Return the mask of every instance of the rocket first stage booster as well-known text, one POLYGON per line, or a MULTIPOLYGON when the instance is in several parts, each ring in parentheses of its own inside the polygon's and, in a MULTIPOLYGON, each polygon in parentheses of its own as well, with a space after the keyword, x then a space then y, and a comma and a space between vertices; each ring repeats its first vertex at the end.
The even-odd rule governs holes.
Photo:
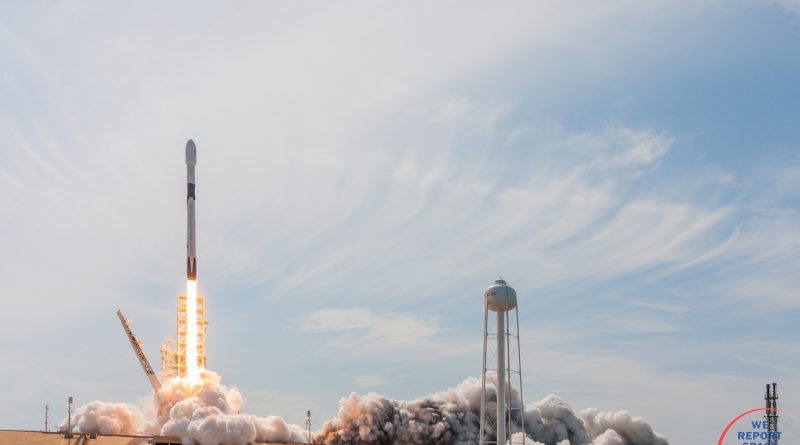
POLYGON ((186 142, 187 185, 187 280, 196 281, 197 277, 196 243, 195 210, 195 166, 197 162, 195 143, 191 139, 186 142))

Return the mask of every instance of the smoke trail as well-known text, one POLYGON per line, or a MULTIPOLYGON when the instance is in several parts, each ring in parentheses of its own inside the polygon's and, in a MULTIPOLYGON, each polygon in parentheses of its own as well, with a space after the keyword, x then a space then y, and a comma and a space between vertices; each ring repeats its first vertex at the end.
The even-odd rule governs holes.
MULTIPOLYGON (((260 417, 238 413, 244 401, 238 389, 221 385, 219 375, 207 370, 200 370, 199 383, 194 384, 185 379, 176 378, 164 382, 162 387, 152 398, 152 409, 124 404, 94 401, 77 409, 72 419, 72 433, 85 433, 147 435, 162 435, 179 437, 184 444, 217 445, 245 445, 257 442, 303 442, 307 439, 303 427, 288 424, 280 417, 274 416, 260 417)), ((65 431, 68 422, 65 418, 60 428, 65 431)))
MULTIPOLYGON (((469 378, 456 387, 411 401, 395 401, 373 393, 361 397, 354 393, 341 400, 337 417, 325 423, 313 441, 326 445, 359 445, 382 444, 425 445, 474 445, 479 443, 481 386, 480 379, 469 378)), ((628 412, 603 413, 593 409, 584 410, 578 417, 567 404, 556 396, 551 395, 524 408, 525 443, 531 445, 668 445, 668 441, 656 433, 643 419, 634 417, 628 412)), ((521 436, 519 415, 512 415, 510 432, 517 440, 521 436)), ((511 400, 512 407, 519 407, 519 395, 514 389, 511 400)), ((495 431, 490 426, 486 432, 493 441, 495 431)), ((494 391, 494 382, 487 382, 487 387, 494 391)))
POLYGON ((198 348, 197 339, 198 335, 197 316, 197 282, 194 280, 187 280, 186 309, 187 318, 186 323, 186 353, 187 375, 190 382, 195 383, 200 382, 200 375, 198 365, 198 348))

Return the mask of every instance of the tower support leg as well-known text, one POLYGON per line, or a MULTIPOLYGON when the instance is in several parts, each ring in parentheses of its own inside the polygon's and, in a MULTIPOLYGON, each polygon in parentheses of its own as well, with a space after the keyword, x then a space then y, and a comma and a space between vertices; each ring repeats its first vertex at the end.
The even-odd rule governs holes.
POLYGON ((506 365, 505 350, 506 344, 505 317, 506 313, 498 310, 497 315, 497 415, 497 445, 506 445, 506 390, 505 386, 506 374, 506 365))

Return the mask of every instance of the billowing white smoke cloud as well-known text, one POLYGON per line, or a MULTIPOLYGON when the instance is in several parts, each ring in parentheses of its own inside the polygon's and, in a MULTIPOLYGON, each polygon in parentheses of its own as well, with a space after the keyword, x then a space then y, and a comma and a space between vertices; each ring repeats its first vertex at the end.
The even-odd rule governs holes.
POLYGON ((592 407, 581 412, 581 416, 587 429, 593 437, 596 437, 594 444, 599 445, 612 445, 629 443, 642 444, 667 444, 666 439, 656 434, 642 418, 633 417, 628 411, 608 412, 599 412, 592 407), (628 441, 622 441, 620 437, 628 441))
MULTIPOLYGON (((119 403, 110 403, 95 401, 80 407, 73 413, 72 423, 72 432, 96 432, 105 435, 133 435, 138 433, 142 415, 138 409, 131 405, 119 403)), ((60 428, 65 431, 67 425, 66 418, 60 428)))
MULTIPOLYGON (((72 418, 72 432, 79 433, 122 434, 137 435, 162 435, 179 437, 184 444, 217 445, 243 445, 259 442, 305 442, 306 438, 303 428, 296 425, 287 424, 282 418, 276 416, 260 417, 238 413, 244 400, 238 390, 221 384, 219 375, 205 369, 201 374, 201 383, 194 385, 183 379, 174 379, 164 382, 162 389, 153 398, 154 408, 149 415, 143 413, 149 410, 142 410, 130 405, 95 401, 78 408, 72 418)), ((65 429, 67 425, 66 418, 60 428, 65 429)))
MULTIPOLYGON (((158 434, 179 437, 185 445, 244 445, 259 442, 306 442, 305 432, 300 426, 288 424, 278 416, 260 417, 238 413, 244 400, 238 390, 221 384, 219 375, 203 370, 200 384, 193 385, 182 379, 168 380, 153 399, 154 409, 148 410, 117 403, 92 402, 77 409, 72 419, 73 433, 152 435, 158 434)), ((479 442, 481 381, 470 377, 455 387, 411 401, 395 401, 373 393, 361 397, 354 393, 342 399, 337 417, 326 422, 314 437, 314 444, 337 445, 474 445, 479 442)), ((512 411, 510 432, 518 443, 522 443, 521 423, 524 419, 524 445, 668 445, 668 441, 657 433, 641 418, 634 417, 626 411, 602 412, 589 408, 578 415, 563 401, 552 394, 520 411, 519 393, 513 390, 510 405, 518 410, 512 411)), ((494 392, 495 382, 486 381, 490 392, 494 392)), ((492 438, 496 432, 489 425, 486 432, 492 438)))
MULTIPOLYGON (((329 445, 401 444, 406 445, 477 445, 480 432, 481 381, 471 378, 452 388, 411 401, 395 401, 373 393, 361 397, 354 393, 342 399, 337 417, 325 423, 321 431, 316 434, 314 442, 329 445)), ((577 416, 567 404, 555 396, 551 395, 524 408, 525 445, 668 445, 668 441, 656 433, 643 419, 634 417, 626 411, 607 413, 589 409, 577 416)), ((511 432, 518 443, 522 442, 519 411, 511 416, 511 432)), ((518 393, 513 392, 511 406, 516 408, 520 406, 518 393)), ((492 393, 495 387, 494 382, 486 382, 492 393)), ((486 431, 491 437, 496 433, 490 426, 486 431)))

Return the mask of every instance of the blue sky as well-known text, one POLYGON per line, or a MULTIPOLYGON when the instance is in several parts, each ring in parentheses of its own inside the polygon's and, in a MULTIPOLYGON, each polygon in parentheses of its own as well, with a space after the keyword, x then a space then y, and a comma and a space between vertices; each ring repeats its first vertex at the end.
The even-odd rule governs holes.
POLYGON ((357 390, 408 399, 451 386, 480 372, 481 291, 500 274, 519 292, 526 398, 560 395, 575 408, 630 409, 675 443, 707 444, 734 415, 760 403, 764 382, 778 380, 784 409, 798 411, 800 349, 797 345, 800 154, 800 5, 795 1, 619 1, 582 3, 425 4, 351 3, 244 3, 235 8, 187 3, 121 5, 96 2, 28 3, 0 6, 0 256, 0 332, 1 427, 38 428, 44 403, 56 408, 71 394, 78 400, 134 401, 149 390, 113 313, 122 307, 154 363, 163 337, 173 335, 175 298, 184 285, 185 218, 183 144, 191 136, 197 143, 199 285, 207 300, 209 366, 243 391, 250 413, 282 415, 297 423, 310 408, 318 421, 335 414, 339 398, 357 390))

